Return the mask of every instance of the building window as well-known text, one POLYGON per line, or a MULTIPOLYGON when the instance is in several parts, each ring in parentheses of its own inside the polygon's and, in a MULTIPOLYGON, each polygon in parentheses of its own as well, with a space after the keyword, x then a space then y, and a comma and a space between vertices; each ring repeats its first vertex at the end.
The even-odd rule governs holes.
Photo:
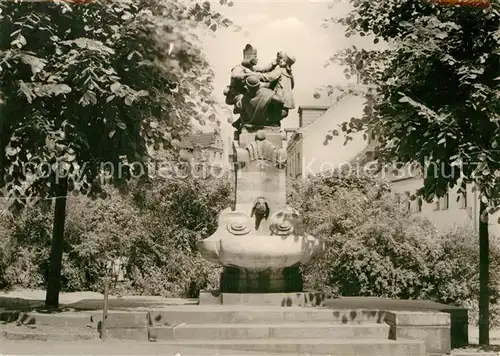
POLYGON ((418 197, 417 200, 417 212, 422 212, 423 200, 421 197, 418 197))
POLYGON ((442 200, 441 209, 442 210, 448 210, 449 208, 449 194, 447 193, 440 199, 442 200))
POLYGON ((434 202, 434 211, 436 211, 440 210, 440 199, 436 198, 434 202))
POLYGON ((405 194, 405 212, 411 212, 411 205, 410 192, 406 191, 405 194))
POLYGON ((460 200, 459 201, 461 210, 462 209, 464 209, 468 207, 467 196, 467 190, 465 190, 460 196, 460 200))
POLYGON ((301 170, 302 167, 300 159, 300 152, 298 152, 297 155, 297 175, 300 175, 302 173, 301 170))

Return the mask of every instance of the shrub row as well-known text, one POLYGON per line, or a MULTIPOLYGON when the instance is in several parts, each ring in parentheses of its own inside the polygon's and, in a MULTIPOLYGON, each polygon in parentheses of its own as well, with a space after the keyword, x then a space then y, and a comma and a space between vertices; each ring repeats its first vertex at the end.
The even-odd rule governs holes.
MULTIPOLYGON (((306 183, 292 182, 289 191, 290 202, 304 213, 304 224, 313 235, 324 238, 327 242, 327 253, 304 270, 305 282, 308 288, 346 296, 375 296, 406 299, 423 299, 462 306, 474 305, 479 296, 479 252, 477 235, 470 226, 458 226, 450 231, 438 232, 429 220, 410 213, 401 206, 387 184, 369 179, 339 175, 328 177, 316 177, 306 183)), ((499 295, 498 286, 493 282, 499 279, 500 253, 497 243, 490 246, 491 274, 491 298, 493 303, 497 302, 499 295)))
MULTIPOLYGON (((355 296, 374 296, 409 299, 427 299, 439 302, 464 306, 474 305, 478 297, 478 247, 476 234, 467 226, 447 232, 438 232, 429 220, 407 213, 399 204, 385 183, 363 178, 337 175, 313 178, 307 182, 289 182, 288 203, 302 212, 305 226, 310 233, 326 240, 327 250, 324 256, 302 269, 307 289, 323 291, 336 295, 355 296)), ((200 289, 217 287, 220 269, 200 258, 195 242, 215 232, 219 212, 232 204, 233 188, 230 182, 225 180, 186 180, 155 181, 151 190, 135 189, 131 195, 122 196, 116 191, 108 199, 95 201, 84 198, 69 198, 62 275, 63 291, 102 290, 102 261, 119 257, 126 257, 127 281, 117 286, 116 293, 174 296, 179 297, 196 297, 200 289)), ((19 286, 29 288, 45 288, 52 227, 52 211, 50 206, 40 205, 24 212, 19 216, 0 216, 0 279, 0 288, 19 286)), ((491 244, 491 280, 495 281, 499 276, 500 253, 497 244, 491 244)), ((498 287, 491 285, 492 303, 498 300, 498 287)))
MULTIPOLYGON (((127 281, 118 285, 115 292, 151 295, 194 297, 201 288, 214 288, 218 282, 219 274, 218 269, 201 258, 196 250, 196 241, 206 237, 215 231, 218 212, 223 208, 230 205, 232 187, 228 181, 222 180, 185 180, 156 181, 151 190, 135 190, 131 196, 122 196, 116 191, 106 200, 92 200, 85 198, 69 197, 68 203, 62 273, 62 291, 102 291, 103 261, 124 257, 127 281)), ((0 288, 19 286, 27 288, 45 288, 52 228, 52 209, 47 206, 39 205, 23 212, 18 216, 3 219, 3 226, 7 230, 0 239, 0 288)))

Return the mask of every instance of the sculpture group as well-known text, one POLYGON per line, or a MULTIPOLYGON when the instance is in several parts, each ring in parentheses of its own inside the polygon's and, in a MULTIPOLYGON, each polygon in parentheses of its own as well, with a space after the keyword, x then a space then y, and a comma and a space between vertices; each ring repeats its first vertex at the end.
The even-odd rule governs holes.
POLYGON ((243 125, 262 126, 280 126, 280 121, 288 116, 288 111, 295 108, 293 93, 294 83, 292 68, 296 58, 282 51, 278 52, 275 59, 269 65, 258 67, 257 50, 248 43, 243 51, 243 61, 232 69, 230 83, 224 92, 226 104, 234 106, 233 113, 241 115, 233 125, 239 131, 243 125))
POLYGON ((293 57, 283 52, 278 52, 276 58, 270 65, 259 68, 257 64, 257 51, 249 44, 243 50, 244 57, 242 63, 232 69, 230 85, 225 89, 226 103, 233 106, 233 112, 239 114, 239 118, 233 125, 236 129, 235 140, 233 144, 236 174, 236 195, 234 208, 223 211, 219 216, 218 229, 212 236, 198 242, 198 249, 207 260, 225 267, 220 282, 222 293, 267 293, 302 292, 302 284, 299 267, 324 251, 324 242, 306 234, 302 226, 300 214, 286 204, 286 150, 280 130, 280 123, 295 106, 293 95, 294 82, 291 68, 295 61, 293 57))

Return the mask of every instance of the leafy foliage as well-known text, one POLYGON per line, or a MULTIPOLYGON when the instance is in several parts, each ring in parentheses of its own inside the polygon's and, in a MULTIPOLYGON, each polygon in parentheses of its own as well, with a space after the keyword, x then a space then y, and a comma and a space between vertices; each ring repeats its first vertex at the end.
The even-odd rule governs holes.
POLYGON ((217 228, 218 213, 232 204, 232 187, 229 180, 221 179, 204 180, 200 179, 184 179, 180 180, 170 179, 153 185, 151 190, 138 190, 134 195, 136 203, 140 208, 141 212, 149 215, 151 231, 160 237, 167 238, 172 247, 182 252, 191 253, 196 252, 196 242, 201 239, 210 236, 217 228))
MULTIPOLYGON (((68 205, 68 214, 61 281, 63 291, 79 291, 83 290, 102 291, 103 261, 125 256, 126 263, 127 281, 118 285, 114 293, 127 293, 187 297, 195 297, 200 289, 209 287, 216 288, 220 271, 201 257, 195 248, 197 240, 206 237, 214 232, 219 210, 230 204, 231 184, 224 180, 177 180, 157 181, 153 190, 138 190, 133 192, 132 196, 124 197, 114 189, 110 190, 110 199, 94 201, 86 197, 70 198, 68 205)), ((43 288, 46 283, 51 234, 51 212, 39 205, 34 209, 24 210, 20 218, 11 217, 6 226, 11 232, 8 237, 0 239, 2 246, 0 262, 1 279, 0 286, 4 288, 16 285, 28 288, 43 288)))
POLYGON ((219 27, 228 27, 232 23, 217 13, 213 13, 208 2, 161 0, 146 1, 140 0, 109 1, 97 0, 85 5, 71 5, 66 2, 1 2, 0 7, 0 96, 2 100, 0 123, 0 186, 21 204, 29 197, 49 197, 54 195, 54 185, 63 177, 69 177, 69 190, 94 197, 106 197, 101 172, 106 171, 115 185, 122 186, 126 180, 146 169, 147 147, 173 149, 181 135, 189 130, 191 118, 202 119, 211 115, 214 102, 209 97, 212 90, 213 74, 202 52, 196 32, 199 27, 214 31, 219 27))
POLYGON ((499 152, 498 148, 500 101, 499 81, 500 71, 500 14, 499 2, 494 0, 488 9, 454 6, 441 6, 429 1, 389 0, 375 2, 367 0, 352 0, 355 9, 340 22, 346 26, 346 35, 370 36, 375 42, 384 41, 389 44, 380 50, 368 50, 352 47, 341 52, 334 58, 347 66, 346 75, 359 74, 362 82, 371 86, 367 93, 368 100, 364 117, 351 119, 351 125, 344 128, 347 134, 360 130, 367 130, 380 139, 380 145, 377 154, 382 161, 406 163, 418 162, 425 170, 424 188, 420 191, 428 202, 436 195, 442 197, 448 188, 461 183, 460 190, 467 184, 474 183, 479 187, 484 203, 491 199, 490 206, 495 207, 499 196, 497 171, 499 167, 499 152))
MULTIPOLYGON (((471 238, 473 231, 467 228, 440 234, 428 219, 411 214, 400 205, 385 183, 367 178, 350 175, 338 174, 326 177, 314 177, 308 183, 294 182, 289 197, 290 203, 302 212, 306 228, 315 236, 325 239, 327 243, 327 253, 311 265, 304 268, 305 281, 309 289, 350 296, 373 296, 408 299, 428 299, 444 303, 464 305, 473 302, 478 294, 478 253, 477 240, 471 238)), ((497 246, 492 246, 491 256, 493 277, 500 272, 500 252, 497 246)), ((492 299, 498 298, 497 286, 492 286, 492 299)))

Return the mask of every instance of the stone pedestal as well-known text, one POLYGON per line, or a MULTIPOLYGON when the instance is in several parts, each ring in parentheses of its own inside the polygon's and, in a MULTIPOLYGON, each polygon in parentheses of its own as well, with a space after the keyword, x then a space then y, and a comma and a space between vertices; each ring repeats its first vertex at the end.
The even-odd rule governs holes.
POLYGON ((212 236, 199 242, 198 247, 202 255, 208 260, 224 267, 224 271, 221 277, 221 293, 289 293, 302 291, 302 283, 299 266, 310 261, 324 251, 324 242, 305 233, 300 215, 296 210, 286 205, 286 152, 281 131, 276 127, 247 127, 242 130, 234 144, 234 155, 236 159, 236 201, 234 210, 227 209, 219 215, 218 229, 212 236))
POLYGON ((303 289, 301 274, 298 266, 280 269, 261 271, 255 271, 240 269, 233 267, 225 267, 221 275, 220 288, 222 293, 282 293, 301 292, 303 289))
MULTIPOLYGON (((236 199, 236 210, 251 213, 255 200, 259 197, 265 198, 271 214, 275 213, 286 206, 286 149, 284 148, 283 138, 279 128, 268 128, 260 130, 252 129, 243 129, 243 131, 239 136, 239 141, 234 141, 234 149, 238 162, 239 168, 237 172, 236 199)), ((269 235, 269 225, 268 221, 263 221, 263 224, 255 232, 261 235, 269 235)))

